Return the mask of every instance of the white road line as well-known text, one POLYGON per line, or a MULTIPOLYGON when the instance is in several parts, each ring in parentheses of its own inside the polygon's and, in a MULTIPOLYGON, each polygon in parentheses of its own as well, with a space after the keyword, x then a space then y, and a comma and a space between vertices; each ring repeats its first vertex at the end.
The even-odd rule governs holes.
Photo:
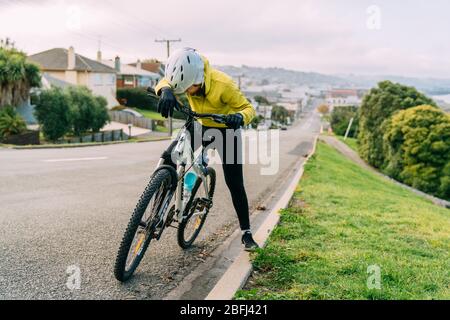
POLYGON ((79 158, 59 159, 55 159, 43 160, 43 162, 64 162, 81 161, 88 161, 101 160, 105 160, 109 158, 107 157, 94 157, 92 158, 79 158))

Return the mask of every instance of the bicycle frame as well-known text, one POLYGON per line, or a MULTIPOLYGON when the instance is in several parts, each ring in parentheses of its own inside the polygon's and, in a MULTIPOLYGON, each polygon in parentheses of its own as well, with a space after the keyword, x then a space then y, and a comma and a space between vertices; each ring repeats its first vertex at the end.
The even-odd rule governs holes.
MULTIPOLYGON (((187 201, 182 201, 187 199, 183 199, 184 183, 184 177, 187 171, 188 171, 192 168, 198 177, 202 178, 202 184, 205 189, 205 194, 209 195, 209 187, 204 172, 205 168, 199 159, 202 159, 204 150, 203 147, 197 158, 195 158, 194 152, 191 147, 191 137, 185 125, 180 131, 175 141, 177 142, 171 153, 172 159, 175 160, 177 165, 178 165, 177 174, 178 179, 177 186, 175 193, 175 210, 177 218, 177 221, 181 222, 186 207, 187 201), (190 163, 190 166, 188 170, 185 169, 190 163)), ((157 168, 164 164, 165 159, 161 158, 158 163, 157 168)), ((165 210, 163 220, 167 219, 168 210, 165 210)))

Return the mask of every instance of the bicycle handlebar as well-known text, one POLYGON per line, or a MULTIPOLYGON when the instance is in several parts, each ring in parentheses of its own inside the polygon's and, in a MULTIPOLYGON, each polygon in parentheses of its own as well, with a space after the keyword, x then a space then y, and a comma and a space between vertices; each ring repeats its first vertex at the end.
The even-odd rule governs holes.
POLYGON ((193 111, 189 108, 183 105, 178 105, 177 110, 181 112, 189 117, 196 118, 210 118, 215 122, 222 124, 225 124, 226 120, 226 115, 218 114, 207 114, 209 113, 201 114, 197 113, 193 111))
MULTIPOLYGON (((189 117, 196 118, 210 118, 215 122, 219 123, 220 124, 225 124, 226 119, 226 115, 220 114, 200 114, 193 111, 189 108, 181 104, 178 104, 176 108, 177 110, 186 115, 189 117)), ((153 97, 151 98, 159 99, 159 98, 151 87, 148 87, 147 90, 148 96, 153 97)))

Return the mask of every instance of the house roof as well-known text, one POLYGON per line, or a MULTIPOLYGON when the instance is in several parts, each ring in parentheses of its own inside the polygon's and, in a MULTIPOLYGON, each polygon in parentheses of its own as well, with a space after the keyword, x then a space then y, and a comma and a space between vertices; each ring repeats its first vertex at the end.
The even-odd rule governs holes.
MULTIPOLYGON (((141 64, 141 68, 143 69, 157 74, 164 75, 164 70, 162 64, 157 62, 142 62, 141 64)), ((137 63, 133 63, 128 65, 132 66, 136 67, 137 63)))
MULTIPOLYGON (((115 71, 119 74, 126 75, 133 75, 144 76, 154 78, 160 78, 159 74, 142 69, 140 69, 134 66, 125 64, 121 64, 120 67, 120 71, 115 71)), ((115 66, 115 61, 113 60, 102 60, 102 63, 112 68, 116 67, 115 66)))
MULTIPOLYGON (((63 71, 68 70, 68 50, 64 48, 56 48, 28 56, 28 59, 33 62, 38 64, 45 71, 63 71)), ((75 53, 75 71, 84 71, 102 73, 116 73, 115 69, 103 64, 96 61, 75 53)))
POLYGON ((352 96, 358 96, 357 91, 358 90, 350 89, 333 89, 335 90, 331 90, 328 94, 329 97, 334 98, 342 98, 352 96))

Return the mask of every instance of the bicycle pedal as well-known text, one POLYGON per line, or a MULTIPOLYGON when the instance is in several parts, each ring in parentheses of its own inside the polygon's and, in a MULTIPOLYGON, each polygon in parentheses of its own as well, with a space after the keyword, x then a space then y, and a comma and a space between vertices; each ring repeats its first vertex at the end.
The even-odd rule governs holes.
POLYGON ((206 198, 202 198, 200 199, 199 200, 200 204, 208 208, 209 209, 211 208, 213 204, 212 200, 206 198))

